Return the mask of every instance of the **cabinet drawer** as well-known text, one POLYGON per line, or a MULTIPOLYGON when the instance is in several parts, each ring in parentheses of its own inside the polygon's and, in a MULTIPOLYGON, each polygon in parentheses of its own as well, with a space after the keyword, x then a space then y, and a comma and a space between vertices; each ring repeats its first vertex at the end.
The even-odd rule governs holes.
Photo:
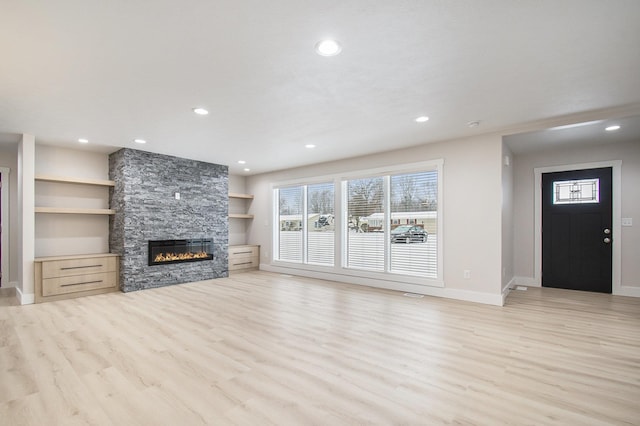
POLYGON ((229 246, 229 258, 240 256, 245 257, 250 257, 259 256, 259 246, 254 246, 245 245, 241 246, 229 246))
POLYGON ((247 257, 243 256, 235 258, 229 260, 229 270, 231 271, 244 269, 257 268, 259 267, 259 256, 247 257))
POLYGON ((97 257, 93 258, 84 258, 47 261, 42 263, 42 276, 44 279, 70 276, 83 275, 95 273, 111 272, 116 270, 116 257, 97 257))
POLYGON ((116 287, 116 272, 106 272, 108 273, 89 274, 42 279, 42 296, 49 296, 72 293, 90 290, 112 288, 116 287))

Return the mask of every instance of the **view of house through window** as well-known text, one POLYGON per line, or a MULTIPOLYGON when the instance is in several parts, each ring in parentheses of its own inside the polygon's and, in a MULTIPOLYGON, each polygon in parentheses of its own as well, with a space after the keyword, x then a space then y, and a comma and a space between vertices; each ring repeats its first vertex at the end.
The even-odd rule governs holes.
POLYGON ((439 279, 439 205, 439 169, 434 166, 431 170, 346 179, 339 185, 333 182, 278 188, 275 192, 278 203, 277 209, 276 260, 317 265, 333 266, 336 252, 336 227, 340 222, 343 247, 340 251, 341 266, 349 269, 416 276, 439 279), (342 212, 335 212, 336 190, 342 201, 342 212))

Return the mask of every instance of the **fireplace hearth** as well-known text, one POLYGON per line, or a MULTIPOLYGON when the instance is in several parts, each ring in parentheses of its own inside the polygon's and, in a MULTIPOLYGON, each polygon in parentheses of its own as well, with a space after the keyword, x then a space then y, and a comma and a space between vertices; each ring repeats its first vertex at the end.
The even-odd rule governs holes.
POLYGON ((180 240, 164 240, 148 241, 148 251, 149 255, 148 260, 148 265, 164 265, 185 262, 195 262, 200 261, 213 260, 213 239, 182 239, 180 240))

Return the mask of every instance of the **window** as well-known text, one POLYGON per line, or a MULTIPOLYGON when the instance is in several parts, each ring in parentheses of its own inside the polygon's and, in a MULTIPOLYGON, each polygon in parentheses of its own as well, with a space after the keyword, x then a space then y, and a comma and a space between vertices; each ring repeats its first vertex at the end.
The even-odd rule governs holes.
POLYGON ((425 284, 425 278, 434 280, 433 285, 440 285, 435 280, 441 280, 442 260, 442 222, 440 214, 440 199, 442 160, 413 164, 388 170, 380 169, 327 182, 283 186, 274 190, 274 210, 278 228, 274 230, 274 260, 314 267, 333 267, 335 272, 353 276, 388 279, 385 275, 403 276, 401 281, 416 284, 425 284))
POLYGON ((383 271, 384 267, 384 246, 385 238, 384 197, 383 178, 379 177, 349 180, 346 184, 347 202, 347 267, 383 271))
POLYGON ((307 213, 309 226, 307 236, 307 255, 308 263, 327 265, 334 265, 334 243, 335 227, 334 204, 334 183, 323 183, 307 186, 307 213))
POLYGON ((588 179, 565 181, 557 181, 553 182, 553 204, 574 204, 599 203, 599 181, 598 177, 593 179, 588 179))
POLYGON ((278 258, 285 261, 302 262, 303 232, 303 224, 302 220, 303 214, 303 196, 302 187, 289 187, 278 190, 279 234, 279 247, 278 258))
POLYGON ((390 179, 390 203, 391 229, 390 271, 396 273, 422 275, 433 278, 437 278, 437 224, 438 220, 437 197, 438 192, 437 171, 429 171, 409 174, 393 175, 390 179))
POLYGON ((334 183, 324 183, 319 184, 280 188, 276 190, 278 205, 277 209, 278 215, 277 254, 276 259, 284 261, 324 265, 334 265, 334 236, 335 232, 334 199, 334 183))

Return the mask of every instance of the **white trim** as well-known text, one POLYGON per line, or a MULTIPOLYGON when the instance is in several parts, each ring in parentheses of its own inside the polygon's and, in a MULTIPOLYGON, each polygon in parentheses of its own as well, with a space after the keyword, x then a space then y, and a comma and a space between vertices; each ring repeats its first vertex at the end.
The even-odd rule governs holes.
POLYGON ((616 295, 634 297, 640 297, 640 287, 622 286, 621 285, 616 294, 615 292, 616 295))
POLYGON ((503 287, 502 292, 502 307, 505 303, 506 299, 509 294, 511 290, 515 285, 515 277, 512 277, 510 281, 503 287))
POLYGON ((463 290, 412 284, 380 279, 374 279, 358 276, 345 275, 327 272, 311 271, 313 270, 283 267, 275 265, 264 264, 260 264, 260 270, 271 272, 287 274, 347 283, 385 289, 426 295, 473 302, 498 306, 503 306, 503 294, 496 294, 476 292, 463 290))
POLYGON ((2 227, 2 235, 0 243, 1 251, 1 257, 0 262, 2 274, 2 287, 10 287, 10 283, 7 285, 3 284, 8 282, 10 277, 10 265, 9 258, 10 254, 9 239, 10 228, 9 215, 8 215, 10 207, 9 203, 10 179, 10 169, 6 167, 0 167, 0 180, 2 187, 0 190, 1 194, 1 198, 0 202, 1 208, 1 214, 0 223, 2 227))
POLYGON ((534 168, 534 224, 534 276, 535 286, 541 286, 542 258, 542 174, 548 173, 587 169, 591 169, 608 167, 612 167, 612 231, 613 235, 612 256, 612 294, 617 295, 623 295, 624 290, 621 285, 621 227, 620 223, 621 213, 621 172, 622 160, 612 160, 610 161, 594 162, 534 168))
POLYGON ((17 298, 19 304, 21 305, 25 305, 34 304, 35 302, 35 295, 33 294, 23 294, 21 289, 20 288, 16 286, 16 300, 17 298))
MULTIPOLYGON (((373 280, 420 286, 444 288, 444 283, 440 280, 421 276, 400 274, 399 273, 378 271, 371 271, 363 269, 351 268, 343 266, 334 266, 311 264, 304 264, 303 263, 274 260, 270 263, 270 267, 281 268, 291 271, 300 271, 305 270, 313 273, 328 274, 335 276, 360 278, 366 280, 373 280)), ((290 273, 295 274, 295 272, 290 273)))

